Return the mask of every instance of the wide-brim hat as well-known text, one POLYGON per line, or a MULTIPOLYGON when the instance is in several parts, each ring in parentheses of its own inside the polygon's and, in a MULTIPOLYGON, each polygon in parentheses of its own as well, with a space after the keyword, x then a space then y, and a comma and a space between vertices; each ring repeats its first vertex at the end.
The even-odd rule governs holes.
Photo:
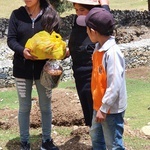
POLYGON ((99 0, 66 0, 74 3, 75 3, 89 5, 100 5, 99 0))

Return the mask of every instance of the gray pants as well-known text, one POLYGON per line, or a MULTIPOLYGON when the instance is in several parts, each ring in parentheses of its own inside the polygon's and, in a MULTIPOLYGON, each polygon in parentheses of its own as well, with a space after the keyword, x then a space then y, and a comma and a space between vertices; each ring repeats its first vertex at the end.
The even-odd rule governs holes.
MULTIPOLYGON (((29 130, 30 118, 31 104, 32 106, 31 98, 32 92, 33 80, 24 79, 16 78, 16 85, 18 94, 19 102, 19 117, 18 115, 20 133, 20 137, 22 142, 29 142, 29 130)), ((51 107, 51 90, 47 90, 40 84, 40 80, 34 80, 37 91, 39 99, 39 105, 41 113, 42 129, 43 141, 47 140, 48 139, 52 139, 50 138, 51 132, 51 124, 52 120, 51 107)))

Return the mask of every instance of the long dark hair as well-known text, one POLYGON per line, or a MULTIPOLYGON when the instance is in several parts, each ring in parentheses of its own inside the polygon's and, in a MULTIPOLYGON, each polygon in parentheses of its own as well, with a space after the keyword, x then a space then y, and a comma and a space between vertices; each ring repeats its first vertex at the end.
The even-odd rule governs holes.
POLYGON ((90 10, 95 7, 101 7, 101 5, 92 5, 80 4, 81 6, 89 10, 90 10))
POLYGON ((41 9, 43 9, 47 8, 50 4, 49 0, 40 0, 40 5, 41 9))
POLYGON ((45 8, 44 13, 42 17, 42 25, 45 31, 49 32, 50 33, 53 31, 59 32, 60 18, 57 12, 53 7, 51 4, 49 6, 45 8))
MULTIPOLYGON (((101 5, 92 5, 82 4, 78 4, 80 5, 88 10, 90 10, 95 7, 101 7, 101 5)), ((74 6, 76 3, 73 3, 74 6)))

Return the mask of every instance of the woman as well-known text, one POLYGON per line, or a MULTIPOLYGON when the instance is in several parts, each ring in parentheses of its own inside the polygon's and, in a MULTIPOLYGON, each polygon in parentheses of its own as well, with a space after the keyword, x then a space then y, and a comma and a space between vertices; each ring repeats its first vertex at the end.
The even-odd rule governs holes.
POLYGON ((102 0, 98 1, 90 0, 67 0, 72 2, 76 12, 76 15, 74 25, 72 28, 72 33, 71 31, 70 39, 68 45, 71 57, 72 57, 73 64, 72 69, 73 69, 76 86, 79 97, 81 104, 85 120, 85 124, 88 126, 91 126, 93 111, 93 101, 91 91, 91 83, 92 63, 91 58, 95 45, 95 44, 91 42, 91 41, 88 36, 86 31, 85 18, 89 11, 94 7, 102 7, 108 10, 109 12, 108 0, 102 0))
POLYGON ((42 69, 44 65, 47 60, 37 60, 34 56, 30 54, 30 50, 24 47, 28 39, 38 32, 43 30, 42 21, 42 17, 47 14, 47 10, 51 10, 52 15, 56 17, 53 17, 53 22, 50 23, 55 31, 58 29, 58 20, 57 13, 52 7, 47 0, 24 0, 26 6, 22 6, 12 12, 9 22, 8 38, 7 41, 9 47, 14 51, 13 70, 13 74, 15 78, 19 101, 19 112, 18 116, 20 133, 21 146, 21 150, 30 150, 29 126, 30 122, 30 117, 31 103, 32 105, 31 99, 32 87, 33 83, 35 84, 39 98, 39 106, 41 111, 42 129, 42 143, 41 150, 59 150, 57 146, 54 145, 51 136, 51 125, 52 121, 51 106, 51 90, 46 90, 40 83, 40 76, 42 69))

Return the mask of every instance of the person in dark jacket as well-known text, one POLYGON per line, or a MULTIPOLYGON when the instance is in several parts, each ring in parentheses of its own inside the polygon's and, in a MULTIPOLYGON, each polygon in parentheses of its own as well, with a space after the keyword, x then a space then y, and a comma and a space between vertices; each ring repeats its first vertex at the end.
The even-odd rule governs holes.
POLYGON ((13 11, 9 20, 9 25, 7 43, 10 48, 14 51, 13 68, 13 75, 15 78, 19 101, 19 112, 18 117, 20 133, 21 146, 21 150, 30 150, 30 139, 29 130, 30 118, 30 114, 32 103, 31 97, 33 84, 35 84, 39 98, 39 105, 41 113, 42 129, 42 143, 41 150, 59 150, 58 147, 53 144, 53 140, 51 138, 51 125, 52 121, 51 104, 51 90, 47 90, 45 87, 40 84, 40 77, 43 67, 47 60, 37 60, 37 58, 31 55, 29 49, 25 47, 27 40, 40 31, 44 29, 41 23, 45 24, 45 20, 41 20, 47 15, 47 11, 51 10, 50 17, 53 16, 51 19, 54 21, 48 23, 53 27, 54 31, 58 30, 58 20, 57 13, 47 0, 24 0, 26 6, 21 6, 21 7, 13 11))
POLYGON ((94 7, 102 7, 109 11, 110 11, 108 3, 109 3, 108 0, 93 1, 91 0, 67 0, 73 2, 73 5, 75 9, 76 13, 74 25, 72 28, 72 30, 69 41, 68 46, 69 48, 69 52, 71 56, 73 64, 72 68, 74 73, 75 82, 77 91, 81 104, 84 116, 86 126, 91 126, 93 113, 93 101, 91 91, 91 83, 92 63, 92 54, 95 47, 95 43, 92 43, 86 31, 86 29, 85 18, 89 11, 94 7))

